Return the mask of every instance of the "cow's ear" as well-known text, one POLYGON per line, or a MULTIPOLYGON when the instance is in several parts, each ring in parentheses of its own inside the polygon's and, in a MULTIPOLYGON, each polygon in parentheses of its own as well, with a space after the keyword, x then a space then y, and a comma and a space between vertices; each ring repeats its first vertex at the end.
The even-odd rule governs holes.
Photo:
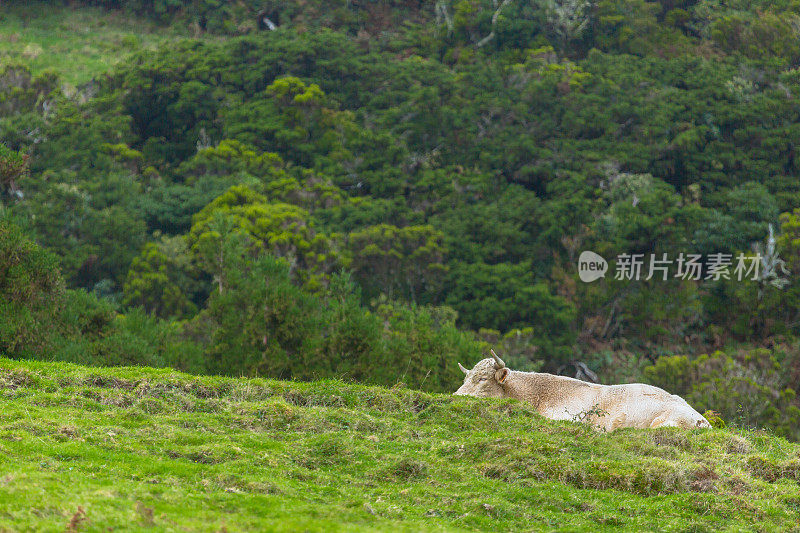
POLYGON ((498 382, 502 384, 506 379, 509 373, 509 369, 507 368, 502 368, 498 370, 497 370, 495 374, 495 377, 498 382))

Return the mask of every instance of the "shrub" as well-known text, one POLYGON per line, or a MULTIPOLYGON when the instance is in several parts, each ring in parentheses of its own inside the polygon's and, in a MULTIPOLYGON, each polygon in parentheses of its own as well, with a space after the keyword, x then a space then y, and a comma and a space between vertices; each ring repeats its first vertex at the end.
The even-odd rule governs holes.
POLYGON ((35 356, 44 354, 52 339, 52 327, 54 319, 63 302, 63 281, 58 271, 56 257, 38 246, 27 238, 19 227, 6 220, 0 219, 0 352, 10 356, 31 355, 35 356))
POLYGON ((746 427, 764 427, 772 429, 778 434, 796 440, 800 439, 800 405, 793 387, 791 368, 798 365, 797 357, 763 349, 739 352, 733 356, 720 351, 692 359, 686 356, 661 357, 654 365, 645 369, 644 373, 649 382, 684 397, 697 411, 712 410, 729 423, 746 427))

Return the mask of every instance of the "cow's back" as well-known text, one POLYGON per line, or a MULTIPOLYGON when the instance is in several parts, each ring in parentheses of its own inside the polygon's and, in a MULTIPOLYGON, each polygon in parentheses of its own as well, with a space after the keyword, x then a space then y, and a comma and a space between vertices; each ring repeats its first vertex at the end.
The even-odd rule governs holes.
POLYGON ((542 416, 556 420, 584 419, 587 412, 599 403, 599 395, 604 386, 589 383, 572 378, 544 373, 511 372, 513 379, 508 379, 505 388, 508 396, 532 404, 542 416))

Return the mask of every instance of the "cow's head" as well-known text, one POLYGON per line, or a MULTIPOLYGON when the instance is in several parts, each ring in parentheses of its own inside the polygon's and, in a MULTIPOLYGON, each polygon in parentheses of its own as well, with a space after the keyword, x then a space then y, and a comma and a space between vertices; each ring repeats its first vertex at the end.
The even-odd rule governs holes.
POLYGON ((502 398, 506 396, 503 385, 509 373, 509 370, 501 359, 491 350, 492 358, 484 359, 480 361, 469 371, 459 363, 459 367, 465 374, 465 379, 463 385, 453 394, 480 397, 502 398))

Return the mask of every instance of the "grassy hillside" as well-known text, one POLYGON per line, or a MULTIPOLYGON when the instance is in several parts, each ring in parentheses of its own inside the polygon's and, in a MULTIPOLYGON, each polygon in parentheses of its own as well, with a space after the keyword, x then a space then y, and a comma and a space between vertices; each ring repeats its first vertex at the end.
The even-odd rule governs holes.
POLYGON ((3 5, 0 14, 0 63, 20 63, 29 67, 35 75, 47 69, 56 71, 64 82, 74 86, 87 82, 102 75, 137 51, 154 50, 160 45, 179 37, 178 29, 159 27, 146 19, 135 19, 97 8, 56 6, 33 1, 22 4, 3 5))
POLYGON ((166 370, 131 368, 97 368, 2 359, 0 363, 0 530, 105 530, 109 528, 155 528, 161 530, 404 530, 580 530, 619 527, 630 530, 796 530, 800 516, 800 446, 760 432, 721 430, 687 432, 668 429, 598 434, 579 424, 545 421, 517 401, 488 401, 353 385, 335 381, 300 383, 267 380, 197 377, 166 370))

